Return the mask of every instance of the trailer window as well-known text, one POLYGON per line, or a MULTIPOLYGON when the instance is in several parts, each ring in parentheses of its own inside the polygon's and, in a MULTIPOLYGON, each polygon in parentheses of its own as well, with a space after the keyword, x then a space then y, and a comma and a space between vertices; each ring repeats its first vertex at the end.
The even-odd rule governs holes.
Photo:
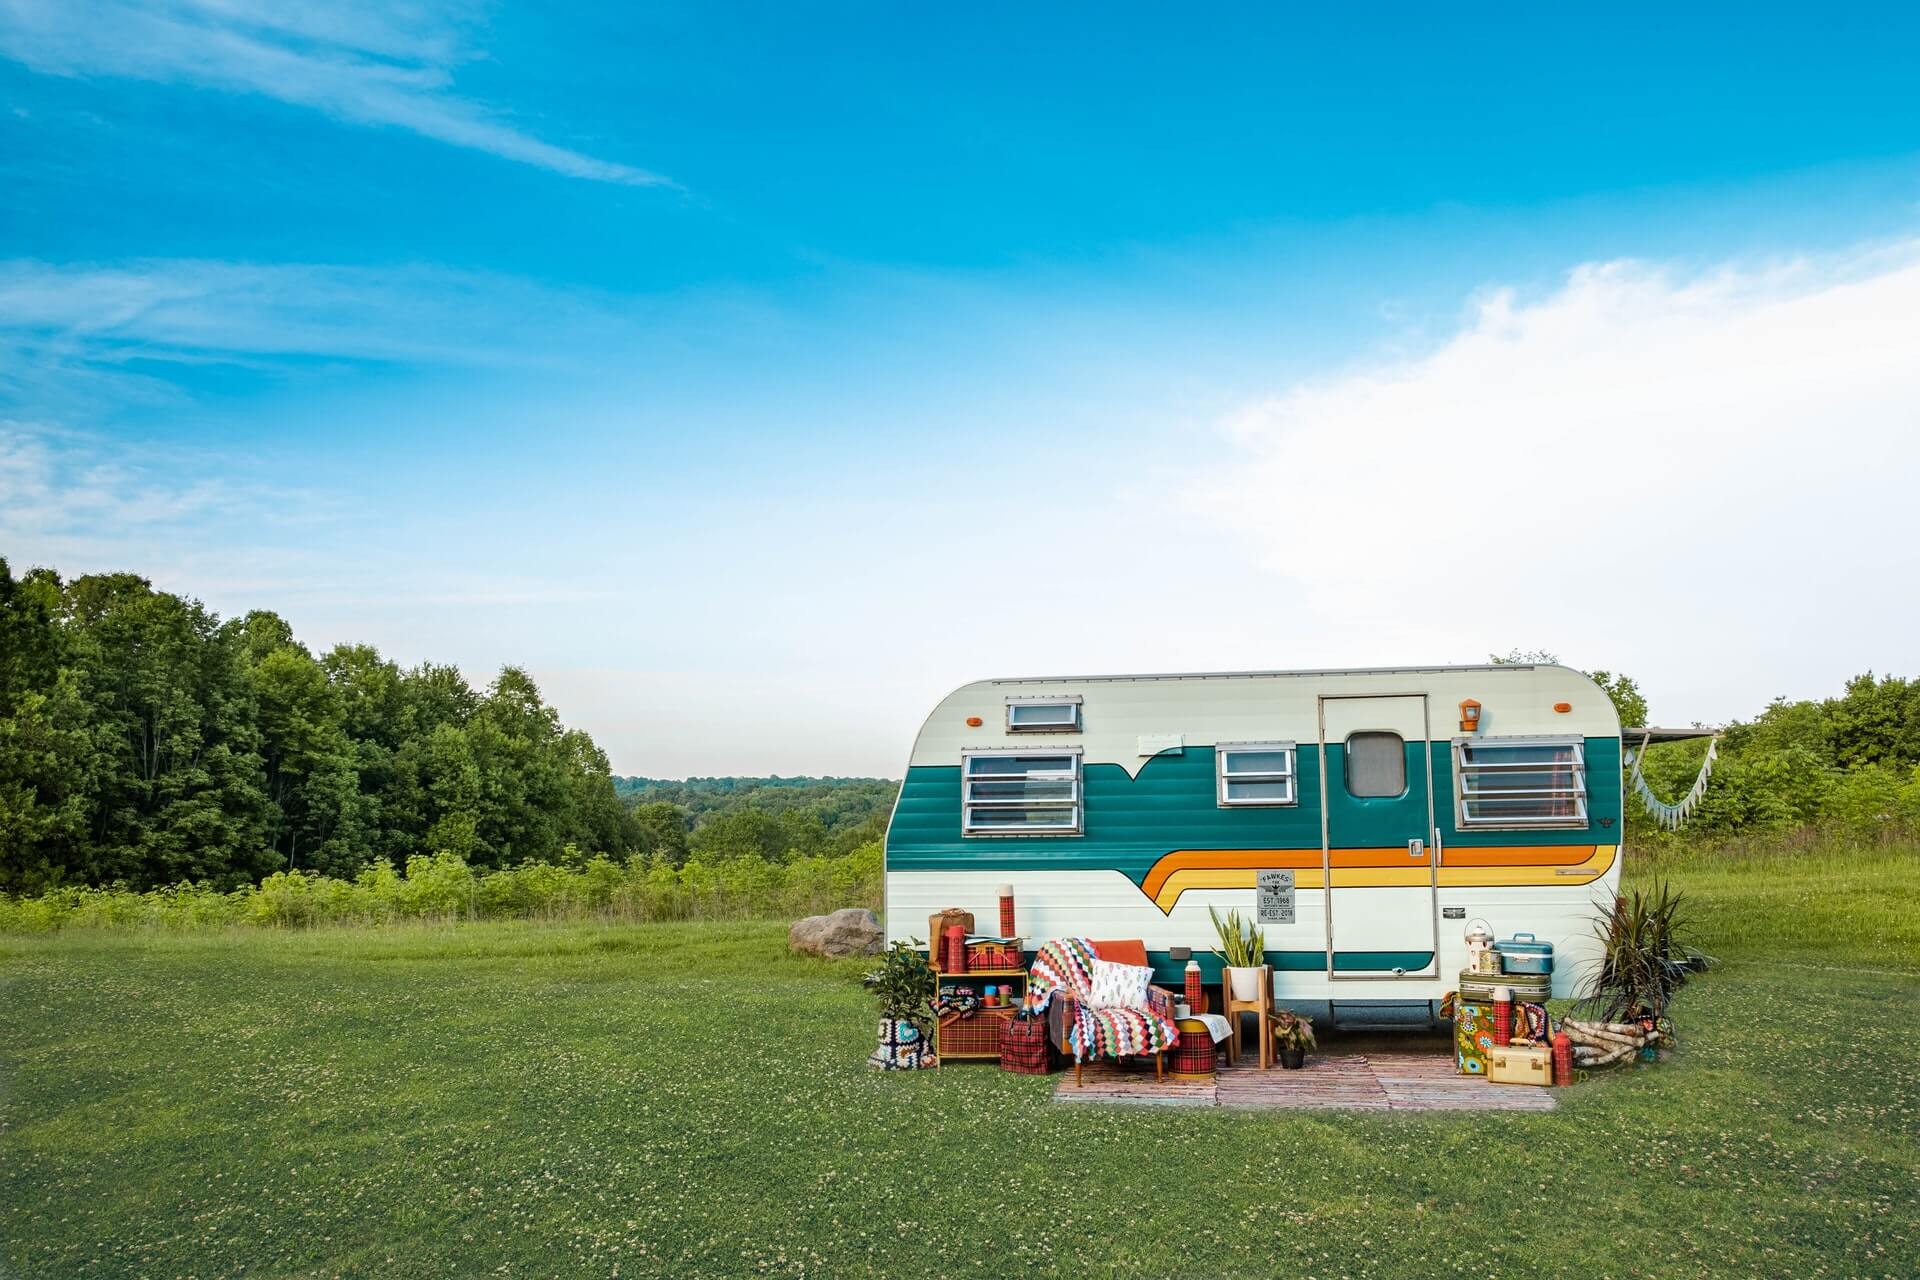
POLYGON ((1346 788, 1350 795, 1360 798, 1398 797, 1407 791, 1405 741, 1401 736, 1390 732, 1370 731, 1351 734, 1346 741, 1344 773, 1346 788))
POLYGON ((1583 746, 1579 739, 1460 740, 1455 743, 1455 770, 1458 813, 1462 828, 1512 828, 1583 827, 1587 825, 1587 798, 1583 746))
POLYGON ((1046 699, 1008 699, 1006 727, 1009 732, 1078 732, 1081 728, 1081 698, 1075 697, 1046 699))
POLYGON ((1081 757, 1078 751, 1055 753, 993 752, 963 755, 962 830, 967 835, 1016 834, 1078 834, 1081 829, 1081 757))
POLYGON ((1282 806, 1296 804, 1295 743, 1278 743, 1219 744, 1216 748, 1218 784, 1218 805, 1223 806, 1282 806))

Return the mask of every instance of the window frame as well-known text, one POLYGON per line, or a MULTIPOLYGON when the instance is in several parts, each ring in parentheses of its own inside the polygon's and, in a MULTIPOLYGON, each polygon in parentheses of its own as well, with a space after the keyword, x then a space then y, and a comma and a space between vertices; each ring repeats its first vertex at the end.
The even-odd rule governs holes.
POLYGON ((1293 741, 1215 743, 1217 807, 1297 807, 1299 799, 1298 745, 1293 741), (1264 770, 1232 771, 1229 767, 1229 757, 1236 754, 1256 752, 1285 752, 1287 765, 1284 771, 1264 770), (1233 798, 1229 793, 1229 782, 1266 782, 1286 781, 1288 793, 1286 799, 1250 798, 1233 798))
POLYGON ((1584 738, 1578 735, 1518 735, 1501 737, 1456 737, 1452 740, 1456 830, 1463 831, 1507 830, 1512 831, 1585 829, 1591 825, 1590 807, 1591 791, 1588 780, 1584 738), (1474 816, 1468 811, 1467 775, 1504 772, 1571 772, 1574 780, 1572 787, 1528 788, 1490 792, 1484 789, 1474 792, 1471 798, 1572 798, 1574 813, 1544 817, 1474 816), (1571 763, 1539 762, 1468 762, 1467 753, 1470 748, 1526 747, 1569 747, 1574 754, 1571 763))
POLYGON ((1340 742, 1342 766, 1342 789, 1349 800, 1364 801, 1391 801, 1403 799, 1410 795, 1413 776, 1406 766, 1407 737, 1393 729, 1358 729, 1350 732, 1340 742), (1357 737, 1390 737, 1397 740, 1402 784, 1399 790, 1385 793, 1358 793, 1353 789, 1352 742, 1357 737))
POLYGON ((967 749, 961 752, 960 783, 961 834, 963 838, 1018 838, 1084 835, 1083 751, 1081 747, 1036 749, 1024 747, 967 749), (995 808, 1064 808, 1070 816, 1072 825, 1018 828, 976 826, 973 822, 974 810, 995 808), (1008 798, 975 799, 971 791, 975 782, 1024 782, 1035 777, 1052 782, 1063 778, 1071 782, 1069 800, 1008 798), (973 761, 980 758, 1032 757, 1054 757, 1071 762, 1067 769, 1044 773, 973 775, 973 761))
POLYGON ((1039 733, 1078 733, 1083 731, 1083 698, 1077 694, 1054 696, 1034 696, 1010 697, 1006 699, 1005 722, 1006 732, 1022 734, 1039 733), (1015 707, 1035 707, 1040 706, 1061 706, 1071 708, 1071 720, 1065 723, 1015 724, 1014 713, 1015 707))

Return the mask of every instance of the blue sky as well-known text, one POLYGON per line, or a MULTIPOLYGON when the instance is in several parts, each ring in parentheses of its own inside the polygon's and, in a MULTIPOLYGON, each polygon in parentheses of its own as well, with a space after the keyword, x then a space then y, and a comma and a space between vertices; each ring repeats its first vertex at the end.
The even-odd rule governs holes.
POLYGON ((656 7, 347 3, 295 14, 252 0, 0 2, 0 555, 75 572, 128 567, 227 612, 274 607, 313 645, 368 639, 399 660, 525 665, 626 772, 896 772, 926 706, 978 675, 1472 660, 1518 644, 1640 674, 1662 719, 1724 719, 1779 695, 1820 695, 1857 670, 1911 667, 1915 556, 1903 491, 1920 433, 1920 13, 1901 5, 1816 17, 1754 8, 1463 15, 1430 7, 1222 12, 1194 25, 1161 8, 656 7), (1489 548, 1489 515, 1530 535, 1489 548))

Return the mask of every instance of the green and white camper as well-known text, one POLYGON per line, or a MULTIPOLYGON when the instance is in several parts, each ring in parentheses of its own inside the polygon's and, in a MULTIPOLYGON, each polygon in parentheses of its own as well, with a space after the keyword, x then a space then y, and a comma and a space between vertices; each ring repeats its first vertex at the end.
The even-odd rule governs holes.
POLYGON ((885 917, 889 942, 920 937, 931 913, 959 905, 990 921, 999 885, 1014 886, 1018 930, 1030 943, 1065 935, 1144 940, 1158 981, 1177 986, 1189 955, 1218 981, 1210 907, 1261 917, 1279 1003, 1353 1025, 1429 1020, 1467 962, 1465 926, 1484 919, 1499 937, 1526 930, 1555 945, 1554 994, 1567 995, 1599 951, 1593 925, 1618 889, 1623 818, 1621 725, 1609 696, 1582 673, 1557 665, 1518 665, 989 680, 963 686, 941 701, 919 732, 885 842, 885 917))

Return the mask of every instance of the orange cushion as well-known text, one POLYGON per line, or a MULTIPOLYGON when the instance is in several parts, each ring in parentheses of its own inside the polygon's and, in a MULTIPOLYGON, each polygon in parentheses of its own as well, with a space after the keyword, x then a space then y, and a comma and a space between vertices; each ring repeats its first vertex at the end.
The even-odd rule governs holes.
POLYGON ((1089 940, 1097 958, 1112 962, 1140 966, 1148 965, 1147 951, 1142 939, 1107 941, 1089 940))

